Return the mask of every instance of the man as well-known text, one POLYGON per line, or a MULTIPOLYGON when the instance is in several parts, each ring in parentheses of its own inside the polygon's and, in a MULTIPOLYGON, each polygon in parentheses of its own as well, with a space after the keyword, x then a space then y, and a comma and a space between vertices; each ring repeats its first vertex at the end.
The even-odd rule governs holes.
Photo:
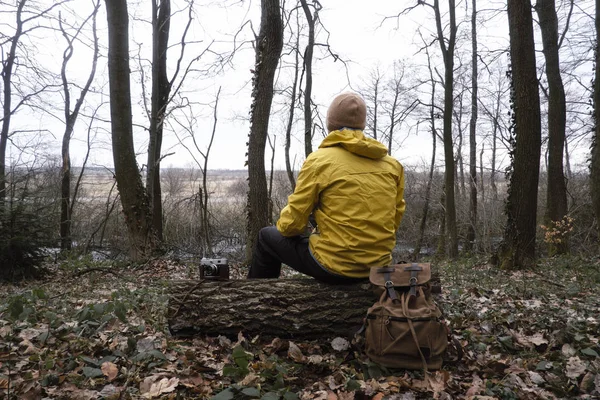
POLYGON ((279 278, 282 263, 323 282, 335 284, 351 283, 368 278, 370 267, 388 265, 391 261, 391 253, 396 241, 395 235, 405 210, 403 167, 398 161, 387 155, 387 148, 376 140, 365 137, 366 107, 364 100, 355 93, 343 93, 335 98, 328 109, 327 126, 329 133, 317 150, 308 156, 300 171, 294 193, 289 197, 287 206, 282 210, 276 227, 266 227, 260 231, 248 278, 279 278), (317 225, 309 237, 303 236, 312 213, 317 225))

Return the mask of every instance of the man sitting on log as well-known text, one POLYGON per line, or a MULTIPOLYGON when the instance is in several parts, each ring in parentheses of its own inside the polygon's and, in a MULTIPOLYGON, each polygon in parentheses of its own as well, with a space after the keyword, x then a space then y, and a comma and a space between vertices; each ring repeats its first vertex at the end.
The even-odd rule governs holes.
POLYGON ((396 242, 396 233, 405 210, 404 191, 404 174, 402 165, 387 154, 387 148, 376 140, 366 137, 363 132, 366 124, 366 104, 360 96, 354 93, 344 93, 337 96, 330 105, 327 115, 327 128, 329 133, 317 150, 309 155, 301 168, 294 193, 289 197, 287 206, 282 210, 276 226, 265 227, 260 231, 249 273, 248 278, 279 278, 282 262, 298 271, 325 283, 338 284, 354 283, 368 278, 370 266, 387 266, 392 260, 391 254, 396 242), (309 237, 303 236, 312 213, 317 225, 309 237))

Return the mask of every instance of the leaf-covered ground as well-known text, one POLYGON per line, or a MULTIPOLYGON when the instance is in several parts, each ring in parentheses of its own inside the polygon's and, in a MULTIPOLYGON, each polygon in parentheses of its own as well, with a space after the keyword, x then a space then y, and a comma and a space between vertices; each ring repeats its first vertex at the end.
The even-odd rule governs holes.
MULTIPOLYGON (((44 281, 0 286, 0 399, 174 399, 213 398, 217 400, 238 399, 422 399, 515 399, 600 398, 600 260, 563 258, 541 261, 534 272, 503 272, 476 260, 434 264, 441 275, 443 291, 439 301, 465 353, 461 361, 448 364, 425 379, 420 371, 387 370, 371 363, 343 337, 313 342, 292 342, 282 339, 267 340, 260 337, 215 338, 201 337, 185 340, 169 337, 165 316, 170 280, 196 277, 197 269, 166 260, 158 260, 139 267, 116 266, 109 263, 67 262, 51 266, 52 274, 44 281)), ((244 270, 234 268, 234 275, 243 276, 244 270)))

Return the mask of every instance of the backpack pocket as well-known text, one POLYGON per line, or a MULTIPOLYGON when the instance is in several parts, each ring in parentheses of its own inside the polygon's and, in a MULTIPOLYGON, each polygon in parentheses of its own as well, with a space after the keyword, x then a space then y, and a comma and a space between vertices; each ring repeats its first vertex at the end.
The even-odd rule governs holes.
POLYGON ((432 370, 441 368, 442 358, 447 346, 447 335, 445 325, 434 317, 426 317, 422 318, 416 317, 410 318, 392 315, 385 307, 373 307, 367 317, 365 336, 366 340, 365 345, 366 353, 371 360, 387 367, 411 369, 423 369, 423 358, 425 361, 428 369, 432 370))

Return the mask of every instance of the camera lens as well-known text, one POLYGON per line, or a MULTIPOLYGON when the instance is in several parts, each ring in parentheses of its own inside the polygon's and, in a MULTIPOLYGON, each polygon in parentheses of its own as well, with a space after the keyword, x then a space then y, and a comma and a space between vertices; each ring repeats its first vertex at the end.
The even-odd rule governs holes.
POLYGON ((204 268, 204 275, 209 276, 213 276, 218 275, 218 268, 217 266, 213 264, 214 265, 205 265, 204 268))

